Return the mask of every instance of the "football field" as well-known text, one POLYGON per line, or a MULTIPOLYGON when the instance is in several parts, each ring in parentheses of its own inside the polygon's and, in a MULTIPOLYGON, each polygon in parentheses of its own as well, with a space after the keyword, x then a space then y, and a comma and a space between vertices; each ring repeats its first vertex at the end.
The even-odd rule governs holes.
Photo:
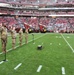
POLYGON ((8 36, 7 51, 6 57, 8 61, 5 62, 1 61, 5 58, 3 52, 2 54, 1 45, 1 39, 0 42, 0 75, 74 75, 74 34, 68 34, 54 33, 30 33, 28 37, 28 44, 25 44, 25 37, 23 34, 23 44, 20 48, 19 43, 19 37, 17 33, 16 46, 15 50, 12 50, 12 41, 11 36, 8 36), (37 50, 38 45, 42 45, 42 50, 37 50), (34 34, 34 36, 32 35, 34 34))

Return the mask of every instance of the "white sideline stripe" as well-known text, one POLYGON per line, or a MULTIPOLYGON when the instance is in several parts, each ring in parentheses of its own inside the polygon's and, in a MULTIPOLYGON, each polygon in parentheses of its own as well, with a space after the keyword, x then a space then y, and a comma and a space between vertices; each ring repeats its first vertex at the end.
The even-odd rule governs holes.
POLYGON ((12 48, 8 50, 6 51, 8 52, 12 50, 12 48))
POLYGON ((40 65, 37 70, 37 72, 41 72, 40 71, 42 67, 42 65, 40 65))
MULTIPOLYGON (((34 39, 35 40, 36 40, 44 36, 45 35, 47 34, 45 34, 41 36, 34 39)), ((11 49, 8 49, 7 52, 11 51, 12 49, 13 51, 12 47, 11 49)), ((19 45, 18 45, 14 47, 16 48, 15 49, 19 47, 19 45)), ((32 41, 34 40, 30 40, 29 42, 28 40, 28 43, 32 41)), ((2 52, 1 52, 0 55, 4 53, 2 52)), ((26 43, 21 44, 24 45, 26 43)))
POLYGON ((16 48, 20 46, 18 45, 16 46, 14 47, 16 48))
POLYGON ((15 70, 16 70, 23 64, 21 63, 17 65, 14 69, 15 70))
POLYGON ((74 50, 68 42, 64 37, 62 34, 61 35, 70 48, 74 53, 74 50))
POLYGON ((62 75, 65 75, 65 69, 66 68, 62 67, 62 75))
POLYGON ((1 64, 5 61, 1 61, 0 64, 1 64))

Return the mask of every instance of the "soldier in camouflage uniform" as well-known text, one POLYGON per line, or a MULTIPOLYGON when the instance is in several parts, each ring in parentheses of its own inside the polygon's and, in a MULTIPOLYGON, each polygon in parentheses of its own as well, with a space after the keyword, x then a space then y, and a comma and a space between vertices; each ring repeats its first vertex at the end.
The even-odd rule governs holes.
POLYGON ((28 42, 28 27, 25 31, 25 44, 29 43, 28 42))
POLYGON ((1 24, 0 27, 0 32, 1 36, 0 36, 2 44, 2 50, 5 54, 6 50, 7 38, 7 29, 5 24, 1 24))
POLYGON ((23 35, 23 31, 21 27, 19 31, 19 35, 20 47, 22 45, 23 35))
POLYGON ((12 42, 12 48, 15 49, 16 39, 16 34, 15 27, 11 27, 10 32, 11 32, 12 42))

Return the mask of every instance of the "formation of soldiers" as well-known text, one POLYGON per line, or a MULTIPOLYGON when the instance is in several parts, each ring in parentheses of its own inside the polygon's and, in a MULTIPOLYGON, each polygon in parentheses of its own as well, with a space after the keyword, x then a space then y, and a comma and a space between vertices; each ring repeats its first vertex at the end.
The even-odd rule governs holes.
MULTIPOLYGON (((3 23, 1 24, 0 25, 0 35, 2 46, 2 50, 4 54, 6 51, 7 40, 8 34, 6 25, 3 23)), ((12 42, 12 49, 15 49, 16 41, 16 32, 15 27, 11 27, 9 30, 10 34, 11 32, 12 42)), ((22 44, 23 36, 23 32, 22 28, 20 28, 19 33, 19 43, 20 47, 22 44)), ((25 32, 25 44, 29 43, 28 42, 28 29, 26 29, 25 32)))

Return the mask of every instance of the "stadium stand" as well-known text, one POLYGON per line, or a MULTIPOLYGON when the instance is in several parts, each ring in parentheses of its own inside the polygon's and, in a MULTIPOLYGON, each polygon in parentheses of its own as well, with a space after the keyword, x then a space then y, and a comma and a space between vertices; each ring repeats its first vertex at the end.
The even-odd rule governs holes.
MULTIPOLYGON (((63 6, 62 5, 62 4, 70 2, 70 3, 74 4, 72 2, 74 1, 72 0, 57 0, 53 1, 55 0, 50 0, 51 4, 50 5, 49 0, 44 1, 40 0, 20 0, 22 1, 18 0, 0 0, 0 2, 6 2, 12 5, 16 4, 14 5, 16 6, 12 8, 10 7, 9 9, 5 8, 0 8, 0 13, 6 15, 10 15, 6 17, 5 15, 5 17, 3 16, 0 17, 0 23, 5 22, 10 26, 10 25, 15 26, 16 26, 16 29, 18 24, 19 26, 17 27, 20 27, 21 24, 21 27, 23 23, 24 25, 24 22, 28 23, 28 26, 29 24, 32 28, 37 29, 39 29, 39 24, 45 25, 47 27, 47 31, 49 29, 50 30, 54 30, 52 31, 59 29, 59 33, 61 29, 62 30, 65 30, 66 32, 67 25, 69 29, 72 28, 74 28, 74 21, 73 23, 74 19, 74 18, 66 17, 68 18, 63 17, 59 17, 53 16, 48 17, 48 15, 55 15, 53 14, 58 15, 74 15, 74 11, 73 10, 69 11, 63 11, 65 10, 58 11, 60 10, 54 11, 55 10, 54 8, 53 12, 51 8, 49 12, 49 10, 47 11, 43 10, 45 11, 41 10, 43 11, 38 11, 38 9, 34 9, 30 10, 32 9, 26 10, 20 10, 19 6, 18 9, 16 8, 15 7, 20 4, 25 3, 26 3, 25 7, 27 7, 26 9, 28 9, 27 4, 28 6, 28 4, 32 4, 29 6, 33 6, 34 3, 36 3, 38 7, 42 8, 40 7, 43 6, 45 8, 44 6, 46 6, 47 3, 47 7, 48 6, 52 7, 51 3, 52 5, 54 3, 53 7, 56 3, 56 2, 60 3, 61 7, 65 7, 63 6), (26 17, 18 17, 18 19, 14 16, 19 15, 19 16, 22 15, 20 16, 24 15, 26 17), (14 10, 14 8, 17 9, 17 10, 14 10), (38 17, 38 16, 42 16, 43 17, 38 17), (45 5, 41 5, 42 4, 43 4, 45 5), (33 16, 35 17, 32 17, 33 16)), ((57 8, 59 7, 57 6, 56 6, 57 8)), ((20 7, 22 7, 21 5, 20 7)), ((69 6, 70 8, 70 5, 69 6)))

